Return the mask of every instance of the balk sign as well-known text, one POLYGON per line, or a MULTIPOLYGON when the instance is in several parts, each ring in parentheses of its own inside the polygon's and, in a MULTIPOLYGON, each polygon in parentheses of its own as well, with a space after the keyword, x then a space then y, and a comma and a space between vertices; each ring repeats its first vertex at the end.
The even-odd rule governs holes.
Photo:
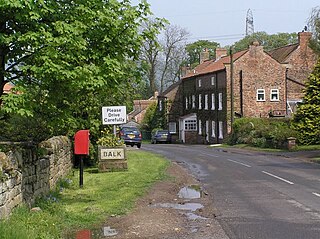
POLYGON ((126 154, 126 150, 125 146, 111 148, 103 146, 99 146, 98 148, 99 154, 99 161, 98 165, 100 173, 101 172, 124 171, 128 170, 126 154))

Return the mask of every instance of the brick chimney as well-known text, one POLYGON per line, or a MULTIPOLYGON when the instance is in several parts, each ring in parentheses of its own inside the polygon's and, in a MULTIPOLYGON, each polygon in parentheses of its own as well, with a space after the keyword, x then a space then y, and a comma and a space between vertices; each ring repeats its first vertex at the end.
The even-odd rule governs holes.
POLYGON ((180 72, 181 76, 181 77, 185 77, 187 75, 191 72, 191 67, 189 66, 182 66, 181 69, 181 74, 180 72))
POLYGON ((260 43, 257 41, 253 41, 249 47, 249 52, 250 56, 254 57, 259 53, 263 52, 263 46, 260 46, 260 43))
POLYGON ((312 36, 312 33, 310 32, 299 32, 298 35, 298 37, 300 48, 305 49, 306 49, 312 36))
POLYGON ((200 64, 201 64, 206 61, 209 60, 209 52, 207 48, 205 48, 200 54, 200 64))
POLYGON ((227 56, 227 49, 221 48, 216 48, 215 52, 216 56, 216 60, 217 60, 224 56, 227 56))

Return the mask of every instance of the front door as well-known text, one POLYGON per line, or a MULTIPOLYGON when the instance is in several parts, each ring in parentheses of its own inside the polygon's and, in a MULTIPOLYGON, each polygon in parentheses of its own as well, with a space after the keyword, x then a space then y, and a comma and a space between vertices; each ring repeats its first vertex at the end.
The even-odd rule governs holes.
POLYGON ((180 118, 179 123, 179 139, 184 143, 188 143, 186 137, 186 132, 191 131, 197 131, 197 118, 196 114, 190 114, 185 116, 184 116, 180 118))

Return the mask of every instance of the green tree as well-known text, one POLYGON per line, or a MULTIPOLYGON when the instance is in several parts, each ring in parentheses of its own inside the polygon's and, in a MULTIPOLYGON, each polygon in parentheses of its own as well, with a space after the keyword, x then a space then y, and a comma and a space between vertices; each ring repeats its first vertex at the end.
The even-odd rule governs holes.
POLYGON ((320 106, 320 60, 317 64, 314 70, 310 76, 306 84, 305 95, 303 99, 303 103, 299 106, 297 112, 294 116, 294 125, 295 129, 299 132, 299 142, 306 144, 320 144, 320 106))
POLYGON ((208 50, 210 59, 214 59, 215 57, 215 49, 221 45, 218 43, 206 40, 198 40, 197 42, 191 43, 186 46, 186 50, 189 56, 189 58, 186 63, 186 64, 190 64, 191 67, 193 67, 199 64, 200 60, 200 54, 206 47, 208 50))
POLYGON ((156 128, 164 128, 164 122, 165 120, 161 112, 159 112, 157 103, 152 103, 147 109, 144 117, 142 121, 142 126, 144 130, 151 131, 156 128))
POLYGON ((10 94, 2 97, 4 104, 1 109, 7 113, 21 115, 25 117, 41 119, 51 134, 72 134, 78 129, 85 128, 90 129, 94 133, 98 133, 101 122, 101 106, 124 104, 130 100, 130 95, 138 84, 140 73, 137 69, 135 61, 139 55, 142 44, 147 40, 154 37, 156 30, 152 27, 141 32, 141 24, 148 21, 149 7, 146 1, 142 1, 136 6, 132 6, 129 0, 118 1, 114 0, 107 1, 99 0, 59 0, 35 1, 2 0, 0 7, 1 18, 0 23, 0 82, 1 90, 6 82, 12 82, 15 86, 15 91, 19 94, 10 94))
POLYGON ((250 35, 249 35, 234 44, 233 48, 234 48, 235 52, 241 51, 247 49, 253 43, 251 42, 257 41, 263 46, 266 51, 270 50, 290 44, 293 44, 297 42, 297 34, 295 33, 280 33, 269 35, 265 32, 257 32, 250 35))

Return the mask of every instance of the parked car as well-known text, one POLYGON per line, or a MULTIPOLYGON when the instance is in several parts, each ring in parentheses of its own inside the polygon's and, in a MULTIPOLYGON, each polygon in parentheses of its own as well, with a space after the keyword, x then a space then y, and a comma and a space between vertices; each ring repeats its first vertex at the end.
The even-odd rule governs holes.
POLYGON ((142 139, 142 135, 139 129, 135 127, 121 127, 119 133, 120 137, 124 142, 127 145, 131 145, 132 148, 135 144, 139 149, 141 147, 142 139))
POLYGON ((152 134, 151 139, 151 143, 154 144, 154 143, 156 144, 161 142, 166 143, 171 143, 171 141, 172 141, 170 132, 167 130, 157 130, 152 134))

